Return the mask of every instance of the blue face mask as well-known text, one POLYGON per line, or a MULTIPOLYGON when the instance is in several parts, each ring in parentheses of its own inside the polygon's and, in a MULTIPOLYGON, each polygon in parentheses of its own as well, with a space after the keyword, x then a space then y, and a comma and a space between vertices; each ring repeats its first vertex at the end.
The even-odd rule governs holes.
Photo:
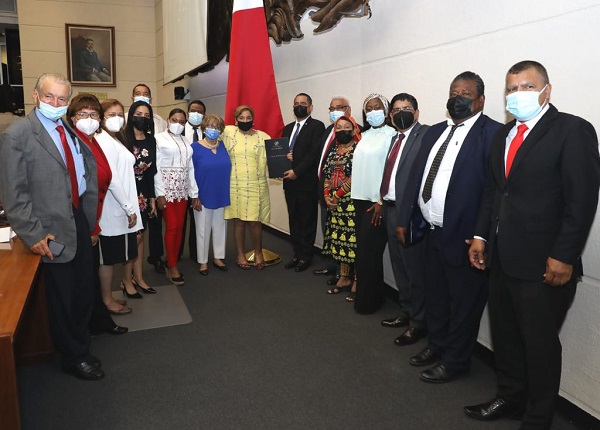
POLYGON ((516 91, 506 96, 506 110, 514 116, 518 120, 522 122, 527 121, 537 116, 542 111, 542 105, 539 104, 539 95, 547 89, 547 85, 540 91, 516 91))
POLYGON ((191 125, 196 126, 200 125, 201 121, 202 123, 203 116, 201 113, 197 112, 191 112, 190 111, 188 120, 191 125))
POLYGON ((221 131, 210 128, 207 128, 204 132, 205 136, 210 140, 213 141, 217 140, 220 136, 220 132, 221 131))
POLYGON ((341 111, 332 111, 334 112, 330 112, 330 118, 332 123, 335 123, 336 120, 345 115, 345 112, 341 111))
POLYGON ((134 102, 142 101, 148 104, 150 104, 150 98, 142 96, 137 96, 133 98, 134 102))
POLYGON ((382 110, 374 110, 372 111, 367 113, 366 116, 367 121, 371 126, 376 127, 380 126, 384 123, 385 117, 384 111, 382 110))
POLYGON ((56 121, 60 118, 64 116, 67 112, 68 106, 56 107, 49 104, 45 103, 40 100, 38 109, 42 115, 52 121, 56 121))

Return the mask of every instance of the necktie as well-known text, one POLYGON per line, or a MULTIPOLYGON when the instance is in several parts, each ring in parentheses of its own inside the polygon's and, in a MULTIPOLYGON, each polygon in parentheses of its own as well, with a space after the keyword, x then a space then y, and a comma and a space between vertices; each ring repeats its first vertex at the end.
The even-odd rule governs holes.
POLYGON ((68 144, 63 126, 59 125, 55 128, 58 131, 65 155, 66 165, 69 173, 71 185, 71 189, 72 203, 75 208, 78 208, 79 204, 79 193, 76 173, 74 161, 72 153, 68 144))
POLYGON ((509 148, 506 161, 505 171, 506 177, 508 177, 510 170, 517 152, 524 140, 524 135, 528 128, 526 124, 522 124, 518 126, 516 135, 511 142, 509 148))
POLYGON ((297 123, 296 125, 296 129, 291 141, 289 149, 292 151, 295 145, 296 140, 299 133, 300 127, 300 123, 297 123))
POLYGON ((386 161, 384 169, 383 177, 380 189, 380 195, 382 199, 388 192, 393 169, 394 169, 401 145, 402 142, 405 136, 403 133, 400 133, 393 146, 386 161))
POLYGON ((422 194, 423 199, 426 204, 431 198, 433 185, 440 166, 445 153, 449 143, 452 138, 454 133, 457 128, 464 124, 454 124, 451 129, 446 139, 440 147, 438 151, 435 156, 426 179, 422 194))
POLYGON ((198 131, 198 126, 193 126, 193 142, 198 142, 199 138, 198 131))

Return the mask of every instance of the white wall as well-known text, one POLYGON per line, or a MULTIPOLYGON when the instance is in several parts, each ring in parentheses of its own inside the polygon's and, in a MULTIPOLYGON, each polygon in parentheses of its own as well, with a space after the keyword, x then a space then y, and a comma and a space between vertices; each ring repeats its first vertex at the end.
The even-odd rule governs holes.
MULTIPOLYGON (((334 30, 314 37, 312 31, 316 26, 305 17, 301 26, 305 36, 303 40, 272 47, 274 66, 285 122, 293 121, 292 102, 296 92, 306 92, 313 96, 315 117, 329 124, 327 108, 331 96, 341 94, 350 96, 354 114, 359 119, 362 101, 369 92, 379 92, 391 98, 397 92, 409 92, 419 100, 422 123, 435 123, 444 119, 449 83, 461 71, 471 70, 481 75, 486 84, 486 114, 499 121, 505 122, 503 87, 506 70, 517 61, 530 58, 539 61, 547 67, 553 87, 552 102, 561 110, 585 117, 600 131, 599 86, 600 56, 595 52, 600 40, 600 0, 570 2, 547 0, 488 2, 477 0, 457 0, 452 2, 422 1, 372 0, 373 18, 345 18, 334 30)), ((564 355, 561 395, 596 417, 600 417, 600 314, 600 252, 600 225, 595 223, 584 257, 585 277, 579 288, 575 301, 561 333, 564 355)), ((211 72, 191 79, 190 87, 193 98, 202 98, 211 112, 223 114, 227 67, 224 63, 211 72)), ((272 183, 272 225, 287 232, 285 205, 279 185, 272 183)), ((479 342, 490 345, 487 315, 484 315, 479 342)), ((387 254, 386 281, 393 285, 387 254)))

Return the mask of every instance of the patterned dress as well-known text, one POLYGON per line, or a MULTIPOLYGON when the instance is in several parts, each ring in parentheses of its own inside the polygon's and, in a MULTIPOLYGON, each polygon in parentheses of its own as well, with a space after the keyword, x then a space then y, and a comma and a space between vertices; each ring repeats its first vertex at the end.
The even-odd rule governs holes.
MULTIPOLYGON (((331 255, 336 261, 350 264, 354 263, 356 248, 355 209, 349 192, 339 200, 336 209, 328 209, 328 214, 326 226, 325 239, 323 253, 331 255)), ((325 183, 325 190, 329 189, 333 193, 342 186, 342 184, 351 178, 353 153, 356 146, 355 142, 352 147, 346 153, 340 154, 336 151, 331 151, 328 155, 323 168, 325 183)))
POLYGON ((135 158, 134 168, 139 206, 143 224, 145 229, 147 224, 150 208, 149 199, 155 197, 154 177, 157 171, 156 166, 156 143, 154 138, 150 136, 146 136, 145 140, 135 140, 133 147, 133 154, 135 158))

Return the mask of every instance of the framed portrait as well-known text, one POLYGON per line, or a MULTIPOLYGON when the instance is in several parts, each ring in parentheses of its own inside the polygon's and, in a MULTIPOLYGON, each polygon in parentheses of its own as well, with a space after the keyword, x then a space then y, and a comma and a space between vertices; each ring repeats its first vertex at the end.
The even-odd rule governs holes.
POLYGON ((113 27, 66 24, 67 65, 68 77, 73 86, 99 86, 116 87, 115 64, 115 31, 113 27))

